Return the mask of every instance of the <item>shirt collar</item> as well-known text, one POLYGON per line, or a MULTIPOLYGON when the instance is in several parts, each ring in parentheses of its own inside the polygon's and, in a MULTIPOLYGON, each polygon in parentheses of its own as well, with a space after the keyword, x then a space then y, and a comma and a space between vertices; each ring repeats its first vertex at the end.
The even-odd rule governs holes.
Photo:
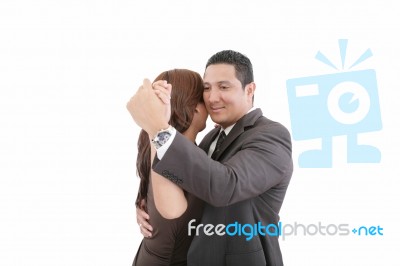
MULTIPOLYGON (((225 131, 226 137, 235 125, 236 123, 224 129, 221 128, 220 132, 223 131, 225 131)), ((257 108, 253 106, 247 113, 247 114, 251 112, 257 108)))

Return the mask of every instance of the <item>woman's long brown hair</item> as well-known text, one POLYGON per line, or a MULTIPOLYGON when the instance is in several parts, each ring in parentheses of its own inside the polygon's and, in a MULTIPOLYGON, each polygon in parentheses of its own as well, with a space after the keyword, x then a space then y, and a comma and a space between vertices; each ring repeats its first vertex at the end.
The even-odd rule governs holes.
MULTIPOLYGON (((162 73, 153 81, 165 80, 172 85, 171 100, 171 115, 169 124, 175 128, 178 132, 183 133, 188 129, 192 121, 195 110, 198 103, 203 101, 202 97, 204 88, 202 79, 200 75, 193 71, 185 69, 174 69, 162 73)), ((151 170, 151 148, 148 134, 143 130, 141 130, 138 141, 138 151, 136 165, 137 175, 141 178, 137 198, 135 203, 137 207, 141 207, 141 201, 147 199, 147 195, 151 170)))

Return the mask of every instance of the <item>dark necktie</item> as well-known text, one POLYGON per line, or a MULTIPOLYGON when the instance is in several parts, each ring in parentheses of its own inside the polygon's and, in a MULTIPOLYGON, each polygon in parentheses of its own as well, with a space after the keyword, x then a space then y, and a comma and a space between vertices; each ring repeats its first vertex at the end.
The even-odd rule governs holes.
POLYGON ((221 131, 218 137, 217 143, 216 144, 215 149, 211 157, 212 159, 216 159, 214 158, 217 152, 219 152, 220 148, 222 143, 226 137, 226 135, 224 131, 221 131))

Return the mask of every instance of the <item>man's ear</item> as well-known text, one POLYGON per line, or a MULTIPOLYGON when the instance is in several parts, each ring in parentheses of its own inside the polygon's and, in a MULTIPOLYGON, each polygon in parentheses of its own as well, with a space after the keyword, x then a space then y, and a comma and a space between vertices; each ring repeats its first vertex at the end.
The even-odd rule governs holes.
POLYGON ((247 84, 245 88, 246 92, 246 94, 252 97, 254 96, 254 93, 256 89, 256 84, 254 82, 250 82, 252 83, 247 84))

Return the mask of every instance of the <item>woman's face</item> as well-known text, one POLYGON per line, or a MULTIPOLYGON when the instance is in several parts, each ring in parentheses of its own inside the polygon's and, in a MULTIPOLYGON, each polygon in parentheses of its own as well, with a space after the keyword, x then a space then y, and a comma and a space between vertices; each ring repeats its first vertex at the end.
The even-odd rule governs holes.
POLYGON ((195 128, 197 128, 199 132, 205 129, 206 127, 206 121, 208 117, 208 113, 206 109, 205 104, 201 102, 199 102, 196 107, 196 110, 193 118, 192 123, 194 123, 195 128))

